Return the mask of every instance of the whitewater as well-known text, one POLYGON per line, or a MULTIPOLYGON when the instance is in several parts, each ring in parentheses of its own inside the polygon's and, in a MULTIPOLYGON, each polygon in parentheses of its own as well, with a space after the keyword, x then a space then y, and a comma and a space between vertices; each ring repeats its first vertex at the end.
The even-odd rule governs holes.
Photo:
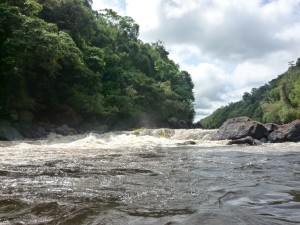
POLYGON ((44 140, 35 140, 0 142, 0 224, 118 224, 160 224, 164 225, 183 224, 295 224, 300 223, 300 143, 265 144, 260 146, 229 146, 227 141, 211 141, 209 137, 217 131, 197 129, 183 130, 161 129, 140 129, 136 131, 122 131, 99 134, 93 133, 65 137, 52 133, 44 140))

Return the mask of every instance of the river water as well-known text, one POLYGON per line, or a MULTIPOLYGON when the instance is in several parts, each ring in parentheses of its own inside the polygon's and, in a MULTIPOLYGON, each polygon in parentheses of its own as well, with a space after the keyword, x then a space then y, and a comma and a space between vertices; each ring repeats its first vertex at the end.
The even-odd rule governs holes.
POLYGON ((236 224, 300 224, 300 143, 267 144, 260 146, 227 146, 225 141, 209 141, 209 136, 216 131, 193 130, 143 130, 136 132, 118 132, 102 134, 90 134, 65 137, 52 134, 45 140, 15 142, 0 142, 0 224, 72 224, 107 225, 151 224, 155 225, 236 224), (183 142, 195 140, 195 146, 183 142))

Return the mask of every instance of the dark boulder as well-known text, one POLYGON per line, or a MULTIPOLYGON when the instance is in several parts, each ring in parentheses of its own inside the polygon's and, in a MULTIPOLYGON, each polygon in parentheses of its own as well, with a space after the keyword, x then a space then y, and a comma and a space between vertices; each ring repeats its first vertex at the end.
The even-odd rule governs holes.
POLYGON ((289 124, 285 124, 281 126, 276 130, 271 133, 268 137, 268 140, 273 143, 280 142, 290 141, 291 142, 299 142, 300 140, 300 120, 295 120, 289 124))
POLYGON ((82 119, 80 114, 72 108, 68 106, 63 106, 61 110, 57 111, 53 110, 54 111, 50 110, 41 114, 42 115, 38 115, 37 121, 43 121, 43 122, 51 124, 64 125, 64 124, 68 126, 73 127, 79 126, 82 119))
POLYGON ((192 124, 191 128, 196 129, 203 129, 203 125, 199 122, 195 122, 197 123, 192 124))
POLYGON ((60 126, 55 129, 55 133, 60 134, 66 136, 70 135, 74 135, 78 133, 77 132, 74 128, 69 127, 69 126, 65 124, 61 126, 60 126))
POLYGON ((229 142, 228 141, 228 145, 238 144, 239 145, 243 144, 250 145, 261 145, 262 143, 262 142, 249 136, 246 136, 248 137, 232 140, 229 142))
POLYGON ((261 142, 262 143, 268 143, 268 137, 264 137, 258 140, 261 142))
POLYGON ((79 125, 81 126, 76 127, 76 130, 80 133, 92 132, 97 133, 104 133, 109 131, 110 130, 108 126, 100 123, 101 122, 94 121, 96 122, 83 122, 79 125))
POLYGON ((272 123, 267 123, 265 124, 264 125, 266 129, 267 129, 269 133, 271 133, 279 128, 279 125, 272 123))
POLYGON ((45 127, 42 126, 38 124, 28 123, 20 123, 16 125, 16 127, 17 129, 24 138, 33 139, 39 139, 44 138, 50 133, 46 131, 45 127))
POLYGON ((267 128, 264 127, 264 125, 258 122, 254 121, 247 117, 237 117, 235 118, 229 119, 223 123, 223 124, 212 138, 212 140, 238 139, 244 138, 248 136, 258 140, 262 138, 267 137, 269 133, 268 132, 267 128))
POLYGON ((177 118, 173 117, 169 119, 168 118, 168 123, 170 128, 177 129, 188 129, 190 128, 187 122, 183 120, 178 120, 177 118))
POLYGON ((0 141, 7 141, 20 140, 24 139, 24 138, 14 126, 8 122, 2 121, 0 121, 0 141))
POLYGON ((187 141, 180 143, 177 144, 179 145, 196 145, 196 142, 194 141, 189 140, 191 141, 187 141))

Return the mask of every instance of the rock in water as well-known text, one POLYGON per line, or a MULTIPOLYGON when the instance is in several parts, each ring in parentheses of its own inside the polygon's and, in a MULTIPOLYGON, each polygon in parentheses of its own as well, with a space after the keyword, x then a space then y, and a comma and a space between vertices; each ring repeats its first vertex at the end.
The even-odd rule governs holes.
POLYGON ((281 126, 276 130, 271 133, 268 137, 268 139, 269 141, 274 143, 277 142, 282 142, 287 141, 296 142, 300 141, 300 120, 295 120, 289 124, 285 124, 281 126))
POLYGON ((24 123, 19 123, 16 127, 17 129, 24 138, 34 139, 38 139, 46 137, 49 134, 43 126, 36 124, 30 123, 26 123, 22 122, 24 123))
POLYGON ((168 119, 168 123, 171 128, 176 129, 188 129, 189 127, 188 123, 187 122, 183 120, 179 120, 175 117, 171 117, 173 118, 168 119))
POLYGON ((238 144, 238 145, 242 144, 253 145, 261 145, 262 143, 262 142, 253 138, 249 136, 246 136, 248 137, 238 139, 232 140, 227 144, 229 145, 238 144))
POLYGON ((76 130, 73 128, 71 128, 67 125, 65 124, 55 129, 55 132, 58 134, 64 135, 64 136, 77 134, 76 130))
POLYGON ((229 119, 223 123, 223 124, 212 138, 213 140, 238 139, 244 138, 248 136, 249 136, 255 139, 260 139, 268 136, 268 131, 266 127, 262 124, 258 122, 254 121, 247 117, 237 117, 235 118, 229 119))
POLYGON ((189 140, 191 141, 187 141, 180 143, 177 144, 179 145, 196 145, 196 142, 194 141, 189 140))

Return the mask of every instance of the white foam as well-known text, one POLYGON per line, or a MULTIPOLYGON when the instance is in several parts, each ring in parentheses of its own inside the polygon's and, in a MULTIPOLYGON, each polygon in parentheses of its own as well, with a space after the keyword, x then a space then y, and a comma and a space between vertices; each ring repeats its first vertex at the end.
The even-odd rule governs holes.
MULTIPOLYGON (((19 164, 26 163, 34 163, 36 162, 55 159, 75 159, 87 156, 92 157, 98 154, 123 153, 134 151, 145 151, 157 148, 169 148, 187 145, 188 146, 197 148, 201 151, 207 151, 201 147, 213 149, 220 146, 225 146, 229 141, 211 141, 210 137, 216 130, 200 130, 202 129, 186 130, 158 129, 142 129, 138 132, 112 132, 101 134, 97 134, 93 133, 89 134, 69 136, 63 136, 54 134, 50 134, 46 140, 28 141, 2 142, 0 146, 0 162, 5 163, 19 164), (188 141, 193 141, 195 145, 190 145, 188 141)), ((222 151, 233 151, 256 152, 289 151, 300 151, 300 143, 282 143, 280 144, 268 144, 261 146, 233 146, 222 148, 222 151)))

